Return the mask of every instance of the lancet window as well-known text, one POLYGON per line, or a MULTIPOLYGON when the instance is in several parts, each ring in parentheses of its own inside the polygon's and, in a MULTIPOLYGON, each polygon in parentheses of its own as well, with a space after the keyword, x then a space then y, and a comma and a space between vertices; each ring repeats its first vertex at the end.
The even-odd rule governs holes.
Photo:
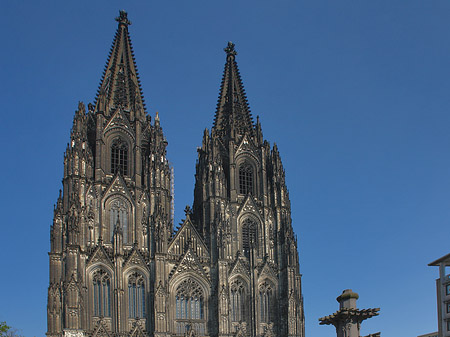
POLYGON ((199 284, 195 281, 191 279, 185 279, 178 287, 176 293, 176 319, 189 319, 200 320, 204 318, 204 295, 202 290, 199 284))
POLYGON ((128 175, 128 147, 126 143, 120 138, 118 138, 113 141, 111 148, 111 174, 121 173, 123 175, 128 175))
POLYGON ((255 252, 258 246, 257 241, 257 225, 254 221, 250 219, 245 219, 242 225, 242 245, 243 251, 245 256, 248 257, 250 256, 251 249, 255 249, 255 252))
POLYGON ((114 230, 116 226, 120 226, 123 234, 123 242, 128 244, 128 213, 129 213, 127 205, 125 201, 121 199, 116 199, 111 202, 109 215, 110 217, 110 237, 113 241, 114 230))
POLYGON ((272 315, 273 315, 272 311, 274 299, 274 291, 272 285, 267 282, 265 282, 260 285, 259 289, 259 293, 260 321, 264 323, 268 323, 272 321, 272 315))
POLYGON ((144 318, 146 311, 146 304, 145 287, 144 278, 140 273, 135 273, 129 276, 128 283, 128 299, 129 313, 129 317, 134 318, 144 318))
POLYGON ((245 321, 246 307, 245 309, 246 301, 246 291, 245 286, 241 280, 237 280, 232 283, 230 288, 231 290, 231 298, 230 296, 231 303, 231 320, 234 322, 240 322, 245 321))
POLYGON ((94 316, 101 317, 111 317, 111 282, 109 274, 103 270, 99 269, 94 273, 93 278, 93 288, 94 310, 94 316))
POLYGON ((243 162, 239 167, 239 190, 240 194, 244 194, 244 195, 253 193, 253 167, 247 162, 243 162))

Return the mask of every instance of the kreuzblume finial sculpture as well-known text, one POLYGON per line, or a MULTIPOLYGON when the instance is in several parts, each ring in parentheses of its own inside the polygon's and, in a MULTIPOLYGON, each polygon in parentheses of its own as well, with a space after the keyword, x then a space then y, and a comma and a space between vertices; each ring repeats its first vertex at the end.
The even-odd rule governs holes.
MULTIPOLYGON (((364 309, 361 310, 356 307, 356 301, 359 297, 359 295, 350 289, 346 289, 336 300, 339 302, 340 306, 338 311, 331 315, 320 318, 319 317, 320 325, 333 325, 336 327, 337 337, 360 337, 360 327, 363 320, 379 315, 380 308, 364 309)), ((380 332, 369 335, 375 337, 380 336, 380 332)))

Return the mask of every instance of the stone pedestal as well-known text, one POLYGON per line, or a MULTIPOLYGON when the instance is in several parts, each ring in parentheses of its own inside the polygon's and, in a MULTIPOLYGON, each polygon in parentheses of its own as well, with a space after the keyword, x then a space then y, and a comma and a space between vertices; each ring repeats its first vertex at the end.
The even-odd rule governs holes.
MULTIPOLYGON (((339 303, 339 310, 332 315, 323 317, 319 319, 321 325, 334 325, 337 333, 337 337, 360 337, 360 325, 363 320, 379 315, 379 308, 369 309, 357 309, 356 300, 360 297, 350 289, 346 289, 337 299, 339 303)), ((375 336, 380 336, 378 332, 375 336)))

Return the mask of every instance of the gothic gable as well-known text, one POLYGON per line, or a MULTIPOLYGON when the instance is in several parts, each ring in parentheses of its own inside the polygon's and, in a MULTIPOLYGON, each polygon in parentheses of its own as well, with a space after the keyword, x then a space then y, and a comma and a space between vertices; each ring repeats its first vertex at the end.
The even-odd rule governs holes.
POLYGON ((87 267, 99 262, 101 262, 106 264, 112 268, 113 264, 107 253, 102 245, 98 245, 89 257, 86 265, 87 267))
POLYGON ((124 269, 130 266, 140 266, 146 269, 148 269, 147 266, 147 264, 144 258, 140 252, 134 246, 133 250, 129 256, 125 261, 123 265, 123 267, 124 269))
POLYGON ((237 275, 242 276, 248 279, 249 277, 249 267, 246 262, 244 262, 239 255, 236 259, 236 260, 232 266, 230 267, 229 276, 230 279, 237 275))
POLYGON ((98 322, 97 326, 91 336, 92 337, 111 337, 112 335, 106 328, 101 318, 98 322))
POLYGON ((134 137, 131 125, 127 117, 122 108, 123 107, 118 107, 104 129, 104 133, 105 135, 113 130, 118 129, 119 129, 126 131, 128 135, 129 134, 132 139, 134 139, 134 137))
POLYGON ((169 254, 180 255, 186 251, 187 247, 189 247, 195 251, 197 256, 201 259, 209 259, 209 251, 202 238, 196 229, 193 225, 188 215, 183 224, 169 245, 168 250, 169 254))
POLYGON ((261 223, 263 222, 262 219, 262 214, 261 214, 259 206, 255 203, 254 199, 252 196, 248 195, 245 200, 244 202, 239 209, 237 213, 238 217, 242 214, 247 213, 251 213, 257 216, 261 223))
POLYGON ((251 138, 246 134, 245 134, 242 139, 235 152, 235 156, 237 157, 242 154, 248 154, 255 158, 257 161, 258 156, 257 155, 257 148, 254 144, 251 138))
POLYGON ((105 201, 112 195, 117 194, 115 195, 120 195, 124 197, 128 200, 133 200, 133 199, 123 179, 120 175, 116 175, 113 180, 109 186, 106 190, 103 197, 103 201, 105 201))
POLYGON ((279 278, 278 277, 277 272, 272 264, 267 260, 266 260, 259 266, 258 270, 259 278, 262 279, 266 277, 268 277, 275 280, 279 278))
POLYGON ((203 277, 203 278, 210 281, 209 271, 204 268, 200 262, 198 257, 191 247, 188 247, 187 251, 170 273, 169 276, 169 280, 175 276, 187 272, 192 272, 203 277))
POLYGON ((142 329, 139 324, 135 323, 134 326, 131 331, 129 337, 144 337, 148 335, 142 330, 142 329))

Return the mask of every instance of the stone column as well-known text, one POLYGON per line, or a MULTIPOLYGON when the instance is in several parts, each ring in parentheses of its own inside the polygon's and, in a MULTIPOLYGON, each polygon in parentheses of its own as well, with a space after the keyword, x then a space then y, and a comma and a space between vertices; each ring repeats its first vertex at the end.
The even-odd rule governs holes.
MULTIPOLYGON (((356 300, 360 297, 350 289, 347 289, 336 299, 339 303, 339 310, 335 313, 329 316, 326 316, 319 319, 321 325, 334 325, 337 333, 337 337, 360 337, 360 325, 364 320, 378 315, 379 308, 369 309, 357 309, 356 300)), ((381 334, 377 333, 370 336, 378 336, 381 334)))

